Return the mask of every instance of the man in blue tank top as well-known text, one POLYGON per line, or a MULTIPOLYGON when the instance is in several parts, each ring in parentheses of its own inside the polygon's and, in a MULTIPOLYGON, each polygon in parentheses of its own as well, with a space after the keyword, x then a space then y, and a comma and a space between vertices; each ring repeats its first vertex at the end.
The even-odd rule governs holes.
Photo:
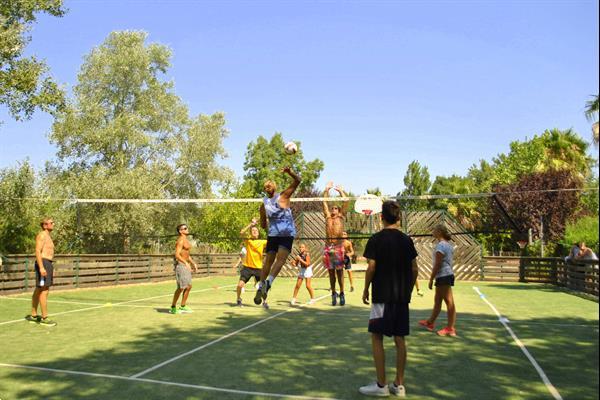
POLYGON ((263 199, 263 203, 260 207, 260 215, 261 225, 268 233, 266 249, 266 256, 261 275, 261 281, 254 299, 256 305, 263 303, 263 307, 268 308, 266 300, 268 292, 291 251, 296 231, 291 209, 290 208, 290 198, 299 185, 301 181, 300 177, 288 167, 281 170, 290 176, 293 180, 291 184, 281 193, 276 192, 277 188, 275 182, 269 180, 264 183, 264 190, 267 196, 263 199))

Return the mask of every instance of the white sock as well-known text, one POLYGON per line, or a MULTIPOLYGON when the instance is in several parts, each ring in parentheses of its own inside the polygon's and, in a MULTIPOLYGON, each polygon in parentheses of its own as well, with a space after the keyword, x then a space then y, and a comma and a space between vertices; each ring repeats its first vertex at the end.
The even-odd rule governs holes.
POLYGON ((272 284, 275 278, 273 275, 269 275, 267 279, 267 280, 272 287, 272 284))

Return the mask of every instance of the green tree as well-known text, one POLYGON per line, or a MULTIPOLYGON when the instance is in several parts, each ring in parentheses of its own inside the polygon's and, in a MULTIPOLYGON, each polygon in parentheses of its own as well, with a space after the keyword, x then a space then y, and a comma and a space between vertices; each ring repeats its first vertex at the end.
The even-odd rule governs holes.
POLYGON ((589 216, 581 218, 567 224, 562 242, 563 245, 568 248, 575 243, 585 242, 587 246, 598 252, 599 232, 599 224, 597 215, 595 216, 589 216))
MULTIPOLYGON (((424 195, 428 193, 431 185, 430 176, 427 166, 421 166, 418 161, 414 160, 408 165, 406 173, 403 180, 405 189, 397 195, 401 196, 417 196, 424 195)), ((420 200, 402 200, 401 205, 404 210, 414 210, 426 208, 428 203, 429 202, 420 200)))
POLYGON ((367 194, 372 194, 376 196, 381 196, 382 194, 382 192, 380 188, 379 187, 375 187, 366 190, 367 194))
POLYGON ((38 196, 35 172, 27 160, 26 161, 16 168, 7 168, 0 170, 0 253, 21 253, 32 252, 34 247, 34 238, 40 226, 36 224, 42 217, 39 213, 39 203, 24 199, 38 196))
POLYGON ((473 165, 469 168, 467 176, 472 182, 472 189, 474 193, 486 193, 491 192, 493 179, 495 173, 493 165, 488 162, 484 160, 480 160, 479 165, 473 165))
POLYGON ((542 134, 524 142, 515 141, 510 144, 510 153, 499 155, 493 160, 494 174, 492 184, 508 184, 516 182, 522 176, 534 173, 539 173, 551 170, 567 170, 573 174, 582 178, 587 177, 590 173, 594 161, 587 154, 588 144, 571 129, 563 131, 557 129, 545 130, 542 134))
MULTIPOLYGON (((475 230, 480 226, 482 217, 481 200, 473 198, 464 198, 454 199, 449 198, 445 199, 435 199, 433 208, 446 210, 452 215, 468 230, 475 230)), ((468 177, 461 177, 457 175, 453 175, 448 177, 440 176, 437 177, 431 187, 430 194, 434 195, 457 194, 469 194, 474 192, 475 185, 473 180, 468 177)))
POLYGON ((34 56, 24 57, 25 48, 32 38, 27 34, 36 19, 36 14, 43 13, 58 17, 64 16, 63 0, 3 0, 0 4, 0 104, 5 104, 13 118, 17 120, 29 119, 37 108, 53 114, 60 110, 64 104, 64 92, 47 74, 48 68, 44 62, 39 60, 34 56))
MULTIPOLYGON (((232 178, 232 172, 218 165, 217 161, 227 156, 221 142, 227 134, 223 113, 190 117, 187 108, 175 93, 173 82, 163 79, 170 66, 171 52, 166 46, 154 43, 146 44, 147 33, 137 31, 112 32, 103 44, 95 48, 86 56, 73 91, 74 95, 65 110, 58 115, 49 138, 58 148, 58 164, 49 169, 48 179, 63 183, 64 198, 148 198, 209 197, 217 186, 227 184, 232 178)), ((77 217, 88 232, 84 235, 78 234, 85 240, 84 247, 113 251, 135 250, 130 246, 136 237, 172 234, 172 226, 198 212, 195 206, 162 207, 146 205, 114 204, 79 207, 77 217)))
POLYGON ((283 137, 281 133, 275 133, 269 140, 262 136, 259 137, 248 145, 244 165, 245 176, 244 177, 244 190, 248 193, 252 194, 252 197, 260 196, 263 191, 263 185, 266 180, 274 180, 279 188, 285 188, 290 183, 288 176, 280 172, 285 166, 289 166, 300 175, 302 181, 297 191, 306 191, 311 189, 319 177, 324 167, 324 163, 320 160, 316 159, 309 161, 305 161, 300 142, 296 142, 299 151, 293 155, 288 155, 283 151, 284 145, 283 137))
POLYGON ((592 123, 593 141, 597 146, 599 142, 599 134, 598 119, 600 107, 600 95, 596 95, 591 97, 593 98, 587 101, 584 114, 585 114, 587 120, 592 123))

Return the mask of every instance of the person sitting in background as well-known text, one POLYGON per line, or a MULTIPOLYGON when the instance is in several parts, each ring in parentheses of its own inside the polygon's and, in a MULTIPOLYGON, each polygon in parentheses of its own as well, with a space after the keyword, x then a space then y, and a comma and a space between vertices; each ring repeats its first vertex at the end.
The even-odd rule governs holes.
POLYGON ((580 250, 579 243, 574 243, 572 247, 571 248, 569 255, 566 257, 565 258, 565 262, 567 263, 572 262, 576 259, 580 252, 580 250))
POLYGON ((586 246, 585 242, 581 242, 579 246, 580 250, 578 254, 575 258, 575 259, 580 260, 598 260, 598 256, 594 253, 592 249, 586 246))

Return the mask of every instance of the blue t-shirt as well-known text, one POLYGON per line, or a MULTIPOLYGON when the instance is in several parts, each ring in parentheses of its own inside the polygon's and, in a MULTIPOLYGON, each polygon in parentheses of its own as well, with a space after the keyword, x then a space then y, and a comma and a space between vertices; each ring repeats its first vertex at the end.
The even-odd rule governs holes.
POLYGON ((276 193, 272 198, 265 197, 263 200, 265 210, 269 223, 268 232, 268 236, 293 237, 296 235, 296 231, 291 209, 289 208, 282 208, 279 204, 280 193, 276 193))
POLYGON ((436 257, 436 253, 441 253, 443 256, 442 265, 436 276, 438 278, 446 276, 453 275, 453 271, 452 267, 453 261, 453 246, 448 242, 442 239, 436 246, 433 252, 433 263, 435 264, 436 257))

